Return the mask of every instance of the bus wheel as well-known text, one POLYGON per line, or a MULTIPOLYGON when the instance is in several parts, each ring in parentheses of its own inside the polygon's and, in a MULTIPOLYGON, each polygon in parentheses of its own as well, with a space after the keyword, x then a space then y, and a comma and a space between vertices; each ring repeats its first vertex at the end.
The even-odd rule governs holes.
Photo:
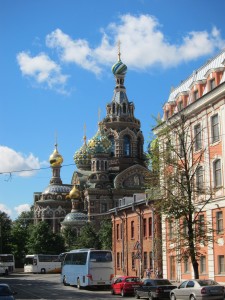
POLYGON ((67 286, 68 285, 66 280, 66 276, 63 277, 63 282, 64 286, 67 286))
POLYGON ((77 282, 77 288, 80 289, 81 289, 80 280, 78 277, 77 282))
POLYGON ((41 269, 41 274, 45 274, 46 273, 46 269, 44 268, 41 269))

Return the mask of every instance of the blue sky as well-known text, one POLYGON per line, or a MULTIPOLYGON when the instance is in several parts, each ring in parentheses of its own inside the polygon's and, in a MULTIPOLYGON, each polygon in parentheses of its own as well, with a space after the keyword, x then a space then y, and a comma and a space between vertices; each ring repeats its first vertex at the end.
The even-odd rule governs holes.
POLYGON ((189 0, 49 0, 0 0, 0 76, 1 80, 0 97, 0 114, 1 118, 0 135, 0 210, 5 212, 14 220, 22 210, 27 210, 33 203, 33 192, 42 192, 49 183, 51 172, 48 159, 54 148, 57 135, 58 149, 64 159, 61 175, 63 183, 70 183, 74 168, 73 154, 81 147, 84 133, 84 123, 88 140, 97 132, 98 111, 101 110, 101 120, 105 115, 105 105, 112 100, 114 85, 114 78, 110 68, 117 60, 117 42, 121 40, 121 58, 128 68, 125 83, 129 100, 135 102, 135 116, 141 120, 146 146, 149 141, 151 129, 154 124, 153 116, 162 115, 162 107, 169 97, 171 86, 175 87, 208 60, 225 48, 225 23, 224 19, 225 1, 189 0), (20 170, 33 170, 37 171, 21 172, 20 170))

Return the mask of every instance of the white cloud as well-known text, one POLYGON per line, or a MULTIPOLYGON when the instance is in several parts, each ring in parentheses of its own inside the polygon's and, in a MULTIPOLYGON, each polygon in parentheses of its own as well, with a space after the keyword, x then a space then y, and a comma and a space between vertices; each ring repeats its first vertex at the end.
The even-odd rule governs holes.
MULTIPOLYGON (((166 39, 163 31, 163 27, 155 17, 150 15, 144 14, 136 16, 129 14, 121 15, 117 23, 110 23, 105 29, 101 29, 102 36, 101 40, 96 48, 92 48, 87 40, 78 38, 71 37, 60 29, 55 30, 46 36, 46 46, 58 52, 59 56, 59 63, 57 64, 46 55, 48 54, 40 53, 39 55, 32 57, 26 52, 22 52, 18 54, 17 58, 22 74, 34 78, 37 83, 46 83, 48 88, 57 89, 57 85, 62 87, 69 78, 61 73, 61 69, 64 65, 75 64, 97 75, 101 74, 104 67, 113 64, 117 59, 117 44, 120 39, 121 45, 122 60, 128 65, 129 69, 143 70, 147 70, 155 66, 166 68, 172 67, 182 63, 197 59, 203 56, 212 55, 217 51, 225 47, 225 40, 222 39, 219 29, 214 26, 210 32, 206 31, 192 31, 180 37, 181 43, 174 43, 166 39)), ((60 89, 65 92, 63 88, 60 89)))
POLYGON ((74 63, 87 70, 93 72, 98 75, 102 70, 98 67, 94 58, 93 51, 89 46, 88 41, 80 39, 74 40, 64 33, 59 29, 56 30, 49 34, 46 38, 46 45, 51 48, 56 48, 59 50, 61 61, 68 63, 74 63))
POLYGON ((23 212, 26 211, 30 211, 30 207, 32 207, 28 204, 22 204, 18 206, 17 206, 14 208, 18 215, 19 215, 23 212))
POLYGON ((36 56, 32 57, 29 53, 22 52, 17 55, 17 61, 20 67, 20 69, 23 75, 33 78, 37 83, 42 84, 46 84, 48 88, 52 89, 53 88, 59 91, 63 92, 64 90, 63 88, 67 81, 68 76, 61 74, 61 67, 58 65, 45 54, 41 53, 36 56))
MULTIPOLYGON (((9 173, 15 171, 38 169, 40 168, 40 164, 39 159, 32 154, 30 154, 27 156, 21 153, 17 152, 16 151, 5 146, 0 146, 0 173, 4 173, 5 172, 9 173)), ((22 172, 16 172, 15 174, 19 176, 24 177, 32 176, 36 174, 36 171, 26 171, 22 172)))
POLYGON ((225 42, 221 37, 219 30, 214 26, 211 32, 203 31, 199 32, 195 31, 188 33, 186 36, 182 37, 182 42, 179 44, 174 44, 167 41, 163 33, 162 28, 157 19, 149 15, 132 16, 128 14, 121 16, 120 24, 113 23, 108 26, 104 33, 100 47, 94 50, 99 61, 112 62, 112 53, 109 41, 113 39, 112 46, 119 40, 122 42, 121 50, 124 60, 130 68, 139 69, 147 69, 157 64, 165 68, 168 67, 175 66, 185 61, 196 59, 203 56, 212 54, 216 50, 221 49, 225 46, 225 42))
POLYGON ((0 211, 5 212, 9 217, 12 213, 11 209, 10 209, 4 204, 0 203, 0 211))

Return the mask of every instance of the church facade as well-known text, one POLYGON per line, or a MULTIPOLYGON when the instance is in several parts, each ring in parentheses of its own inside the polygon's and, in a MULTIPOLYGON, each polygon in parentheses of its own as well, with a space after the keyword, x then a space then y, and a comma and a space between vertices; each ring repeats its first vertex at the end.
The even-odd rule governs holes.
POLYGON ((63 184, 60 178, 60 170, 63 159, 56 147, 49 159, 53 175, 47 188, 42 192, 34 194, 34 210, 36 223, 42 220, 46 220, 51 225, 53 232, 58 232, 66 216, 68 226, 69 222, 68 213, 75 223, 76 215, 71 213, 75 211, 72 207, 74 193, 71 192, 74 187, 79 191, 80 207, 81 211, 87 215, 87 221, 100 220, 98 219, 109 217, 108 211, 117 206, 120 199, 126 196, 128 197, 144 191, 148 183, 150 173, 147 167, 147 161, 143 150, 144 144, 144 137, 141 130, 141 124, 134 114, 135 108, 134 103, 128 100, 124 83, 127 70, 127 66, 121 61, 120 54, 118 52, 118 61, 112 66, 112 71, 115 78, 115 86, 111 102, 106 105, 106 116, 98 124, 98 130, 94 137, 87 141, 84 135, 84 142, 80 149, 75 152, 74 159, 77 168, 72 175, 72 179, 70 184, 63 184))

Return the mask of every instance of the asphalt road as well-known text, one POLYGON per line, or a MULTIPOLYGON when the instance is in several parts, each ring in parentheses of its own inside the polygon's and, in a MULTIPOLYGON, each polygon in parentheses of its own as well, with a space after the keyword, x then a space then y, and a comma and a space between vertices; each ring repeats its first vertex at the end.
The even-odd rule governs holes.
MULTIPOLYGON (((123 298, 119 295, 111 295, 110 290, 87 290, 85 289, 79 290, 75 287, 69 286, 65 286, 60 283, 60 274, 33 274, 17 273, 13 273, 6 277, 1 275, 0 282, 3 282, 9 284, 13 290, 17 292, 17 295, 15 296, 16 300, 20 300, 27 299, 34 300, 38 299, 42 300, 49 299, 56 300, 79 299, 96 299, 100 300, 111 299, 117 300, 123 298)), ((128 296, 124 299, 135 299, 135 296, 128 296)))

